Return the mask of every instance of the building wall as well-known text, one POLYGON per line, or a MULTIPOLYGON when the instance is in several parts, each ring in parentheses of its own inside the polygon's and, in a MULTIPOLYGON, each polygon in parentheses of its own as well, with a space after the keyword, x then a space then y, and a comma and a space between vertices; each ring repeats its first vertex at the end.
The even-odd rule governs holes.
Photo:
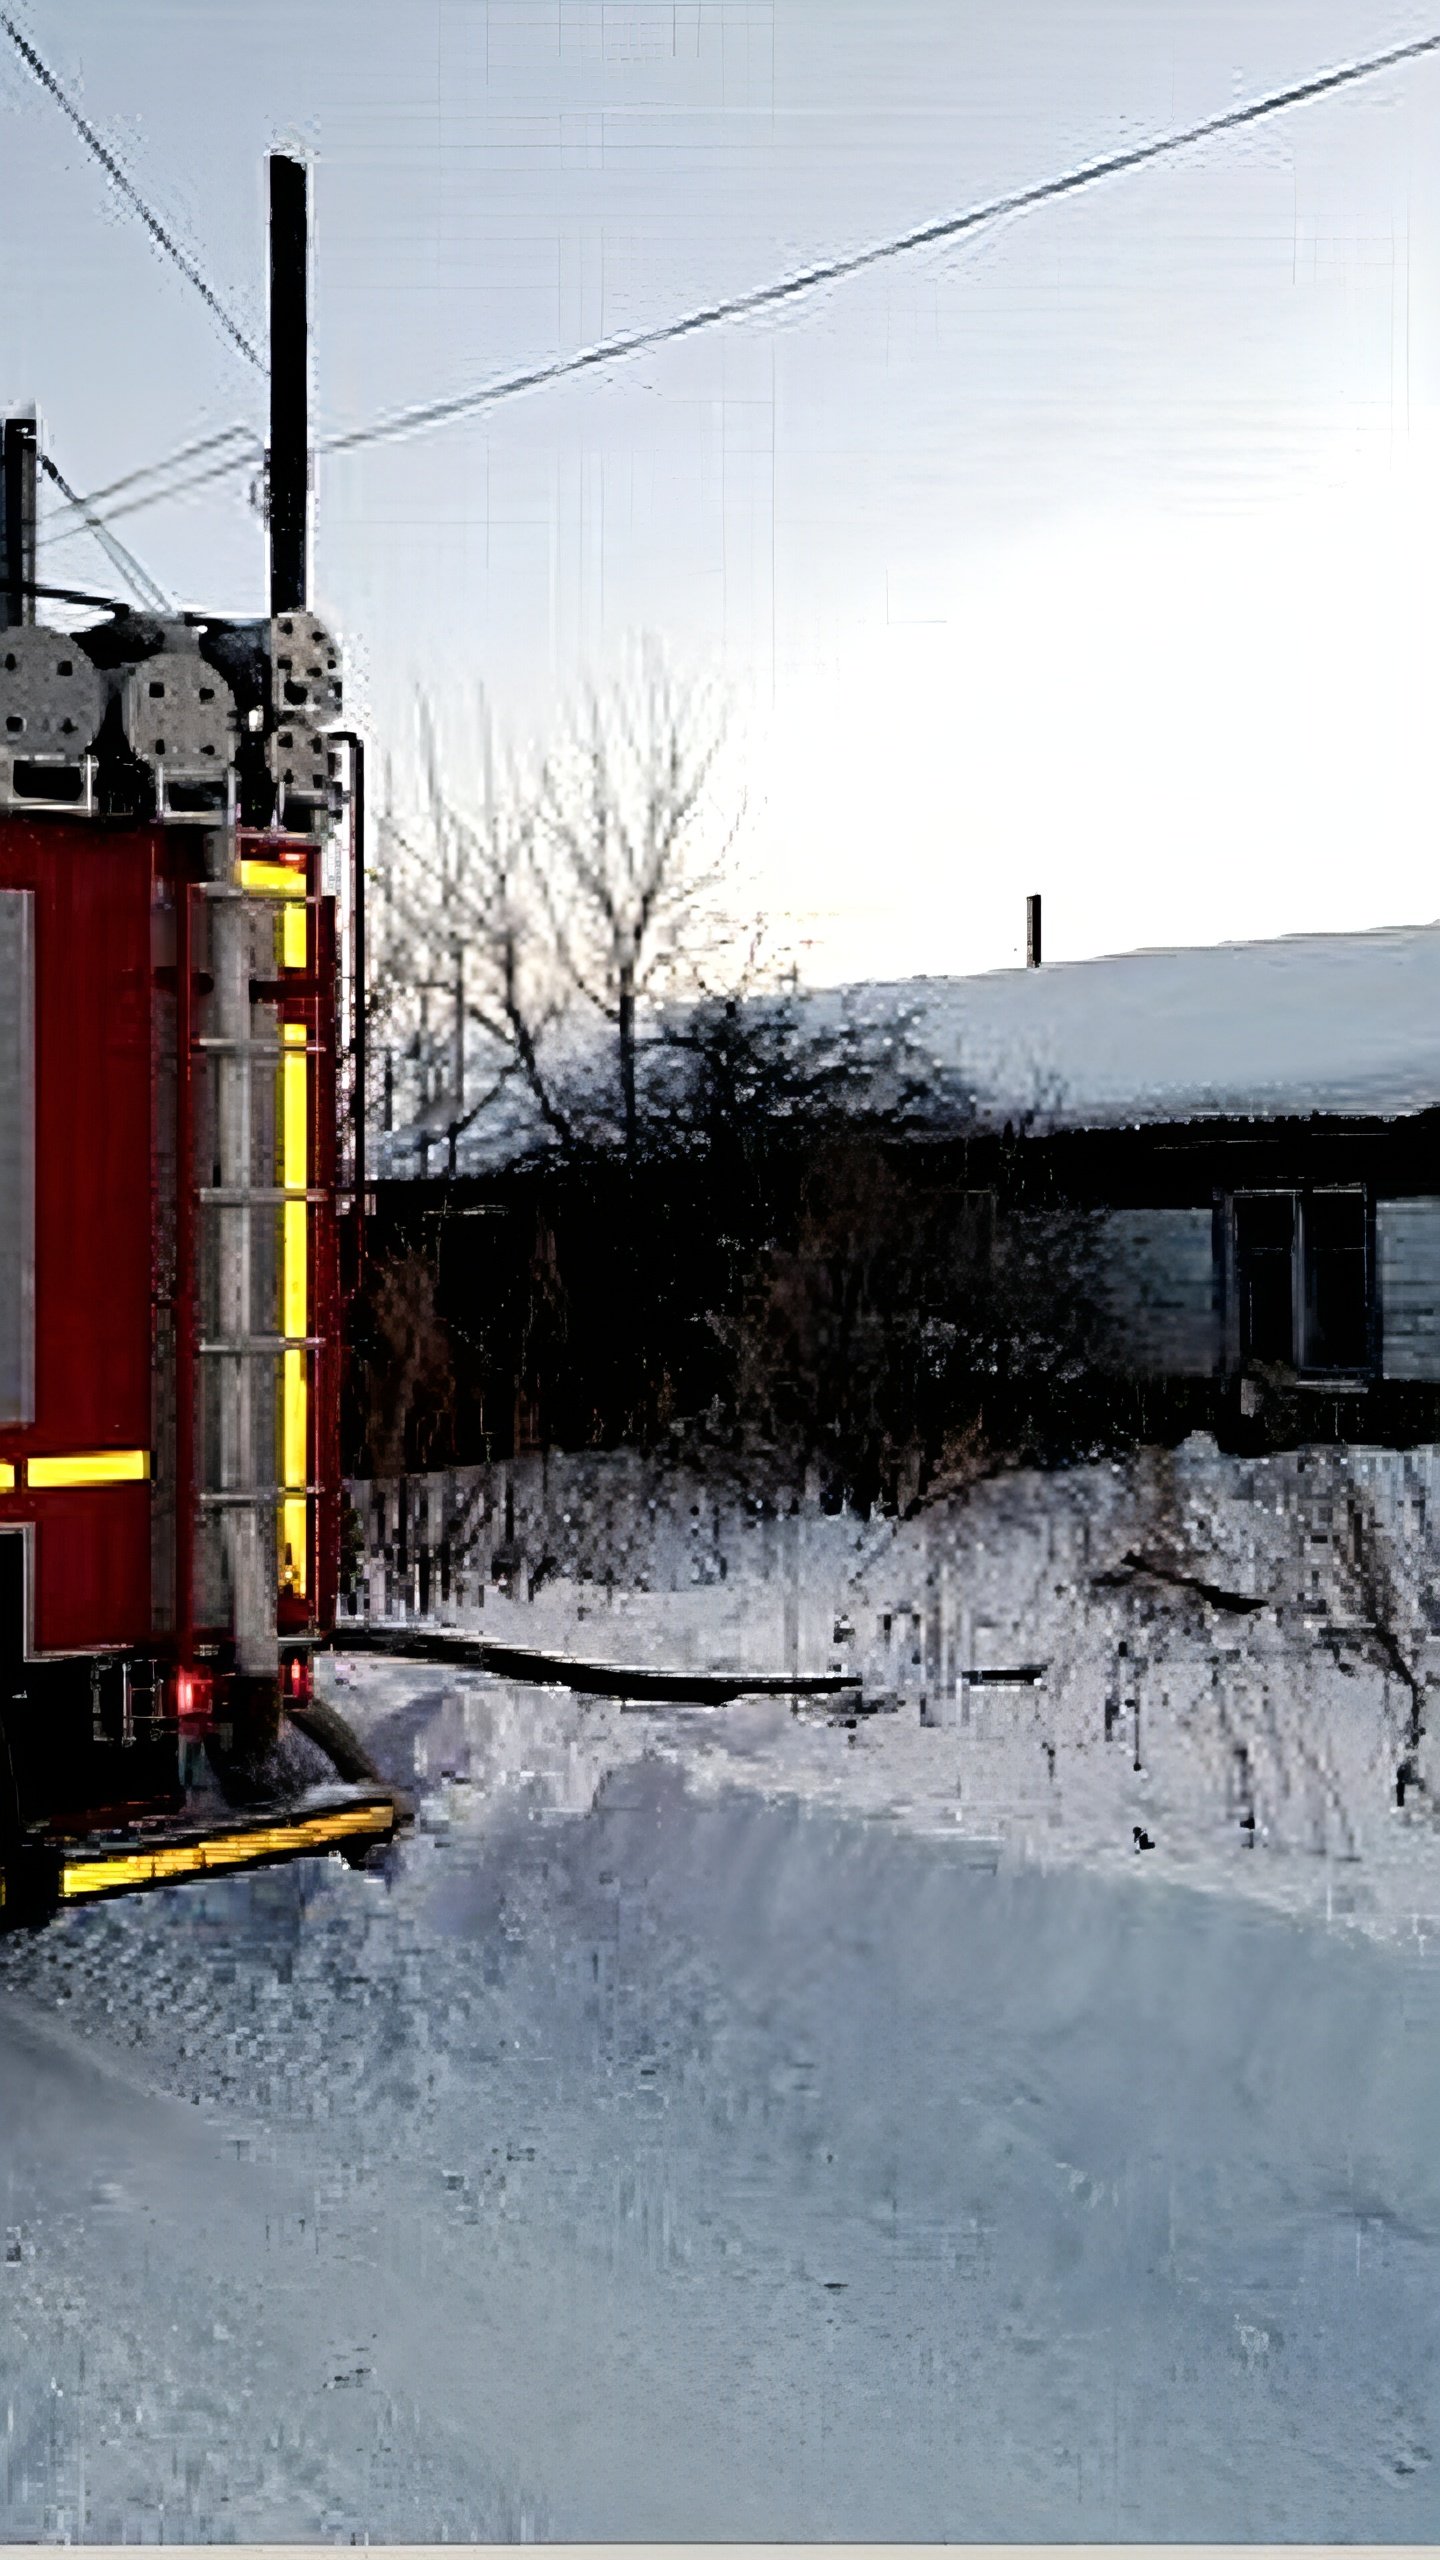
POLYGON ((1379 1201, 1376 1211, 1376 1240, 1380 1309, 1382 1374, 1387 1378, 1406 1381, 1440 1381, 1440 1198, 1379 1201))
POLYGON ((1209 1376, 1217 1366, 1220 1338, 1211 1207, 1130 1208, 1111 1212, 1105 1224, 1110 1301, 1127 1367, 1170 1376, 1209 1376))
MULTIPOLYGON (((1212 1209, 1197 1206, 1115 1210, 1106 1219, 1111 1304, 1128 1365, 1142 1372, 1175 1377, 1211 1375, 1221 1363, 1220 1281, 1215 1264, 1212 1209)), ((1440 1201, 1440 1197, 1381 1200, 1376 1207, 1376 1276, 1380 1315, 1381 1375, 1396 1382, 1440 1383, 1440 1201)))

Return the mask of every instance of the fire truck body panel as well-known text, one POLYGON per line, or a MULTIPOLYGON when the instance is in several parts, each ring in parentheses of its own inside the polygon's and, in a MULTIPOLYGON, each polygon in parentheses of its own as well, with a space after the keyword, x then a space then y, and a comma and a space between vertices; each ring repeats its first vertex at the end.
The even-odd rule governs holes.
MULTIPOLYGON (((331 803, 298 800, 299 826, 243 823, 242 800, 265 797, 254 760, 189 811, 182 778, 161 769, 160 691, 180 705, 169 728, 203 744, 218 685, 203 657, 151 648, 121 674, 132 729, 146 713, 155 729, 154 819, 105 805, 87 758, 78 790, 85 814, 18 808, 0 776, 0 1921, 43 1905, 284 1855, 389 1836, 398 1814, 389 1790, 346 1787, 302 1808, 267 1797, 260 1769, 286 1707, 304 1710, 311 1649, 332 1631, 338 1584, 340 1295, 335 1188, 338 994, 336 909, 322 882, 331 803), (206 1810, 185 1794, 197 1752, 229 1796, 206 1810)), ((313 738, 303 774, 311 786, 329 769, 313 738)), ((251 631, 233 643, 242 667, 258 655, 251 631)), ((133 798, 135 754, 118 771, 133 798)))
POLYGON ((27 1651, 48 1655, 144 1644, 152 1637, 149 1472, 152 1425, 154 1075, 151 941, 157 844, 149 831, 106 834, 90 825, 0 818, 0 896, 7 913, 4 1000, 13 1006, 4 1090, 7 1217, 12 1242, 3 1267, 4 1407, 0 1430, 0 1526, 29 1529, 27 1651))

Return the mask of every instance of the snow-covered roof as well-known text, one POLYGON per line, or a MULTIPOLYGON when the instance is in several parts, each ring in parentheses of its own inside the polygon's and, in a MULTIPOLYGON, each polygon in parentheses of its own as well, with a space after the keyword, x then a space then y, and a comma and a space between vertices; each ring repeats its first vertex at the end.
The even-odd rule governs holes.
MULTIPOLYGON (((1440 923, 1346 935, 1315 935, 1201 948, 1147 951, 973 976, 862 983, 807 992, 802 1009, 816 1033, 848 1025, 884 1036, 904 1026, 907 1073, 926 1059, 974 1096, 982 1118, 993 1123, 1033 1111, 1048 1125, 1095 1127, 1328 1114, 1393 1119, 1440 1104, 1440 928, 1440 923)), ((518 1077, 460 1142, 463 1171, 492 1172, 544 1146, 544 1125, 518 1077)), ((569 1031, 571 1082, 593 1053, 593 1090, 614 1090, 612 1045, 591 1026, 569 1031)), ((377 1171, 407 1175, 418 1169, 413 1129, 377 1139, 377 1171)), ((444 1161, 443 1127, 433 1140, 436 1164, 444 1161)))
POLYGON ((1440 924, 1345 935, 1314 935, 1196 949, 1151 951, 960 978, 927 978, 844 990, 846 1009, 873 1023, 908 1013, 921 1049, 970 1080, 987 1115, 1039 1106, 1045 1118, 1073 1125, 1121 1125, 1222 1116, 1307 1116, 1313 1113, 1397 1117, 1440 1103, 1440 924))

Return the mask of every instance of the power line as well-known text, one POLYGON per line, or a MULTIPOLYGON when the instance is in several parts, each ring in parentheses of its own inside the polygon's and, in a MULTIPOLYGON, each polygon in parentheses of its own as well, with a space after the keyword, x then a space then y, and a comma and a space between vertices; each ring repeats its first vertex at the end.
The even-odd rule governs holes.
MULTIPOLYGON (((265 448, 259 437, 254 435, 246 452, 171 482, 160 488, 126 500, 124 504, 109 510, 95 521, 108 525, 127 516, 255 466, 257 462, 263 460, 265 448)), ((79 526, 63 527, 54 537, 56 541, 69 540, 83 528, 79 526)))
POLYGON ((190 442, 158 462, 133 471, 112 482, 87 492, 80 504, 92 507, 140 482, 168 471, 180 464, 234 443, 239 438, 247 439, 254 446, 258 441, 253 430, 240 425, 233 425, 220 433, 190 442))
POLYGON ((322 454, 341 453, 416 432, 589 369, 681 339, 718 324, 782 304, 895 257, 954 240, 1005 217, 1034 208, 1397 67, 1440 51, 1439 32, 1351 63, 1164 136, 1080 165, 1063 175, 1018 189, 959 215, 941 219, 843 257, 817 264, 781 281, 702 308, 668 324, 615 337, 489 386, 409 410, 324 440, 316 449, 322 454))
POLYGON ((9 14, 0 11, 0 25, 31 70, 81 136, 110 179, 138 215, 156 243, 195 288, 232 343, 246 359, 263 373, 266 369, 264 359, 195 264, 143 198, 93 126, 87 120, 9 14))
MULTIPOLYGON (((354 451, 477 412, 524 393, 801 297, 893 258, 962 238, 1002 219, 1075 194, 1115 177, 1440 51, 1440 31, 1357 60, 1173 132, 1084 163, 1056 177, 1013 190, 958 215, 940 219, 836 259, 818 263, 780 281, 704 307, 677 320, 616 337, 451 398, 414 408, 323 439, 315 449, 321 456, 354 451)), ((223 461, 169 488, 137 497, 113 513, 118 517, 251 467, 249 456, 223 461)))
POLYGON ((119 539, 73 490, 48 453, 42 451, 39 457, 42 468, 63 494, 84 516, 88 526, 108 556, 144 605, 165 614, 174 613, 173 604, 119 539))

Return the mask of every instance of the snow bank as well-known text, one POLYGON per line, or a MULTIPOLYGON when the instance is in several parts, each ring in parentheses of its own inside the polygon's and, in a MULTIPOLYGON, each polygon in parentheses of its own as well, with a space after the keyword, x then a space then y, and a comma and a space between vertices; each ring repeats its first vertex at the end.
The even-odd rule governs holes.
MULTIPOLYGON (((899 1526, 805 1520, 805 1578, 781 1555, 779 1598, 847 1605, 890 1708, 846 1722, 752 1697, 727 1710, 651 1710, 365 1656, 331 1658, 325 1673, 390 1773, 417 1786, 421 1821, 381 1876, 318 1862, 70 1914, 42 1937, 0 1943, 0 2156, 8 2240, 0 2277, 0 2525, 16 2538, 467 2541, 501 2539, 1434 2540, 1440 2529, 1440 2169, 1434 2137, 1440 2002, 1436 1836, 1422 1791, 1394 1805, 1400 1676, 1373 1651, 1382 1618, 1401 1665, 1426 1659, 1433 1457, 1308 1455, 1237 1470, 1196 1444, 1169 1463, 988 1486, 965 1507, 899 1526), (1006 1664, 1020 1645, 1050 1668, 1023 1690, 942 1676, 1006 1664), (1262 1606, 1220 1612, 1178 1574, 1262 1606)), ((663 1596, 695 1608, 748 1587, 729 1577, 663 1596)))
MULTIPOLYGON (((853 1668, 872 1713, 850 1728, 773 1707, 739 1707, 712 1721, 575 1708, 555 1693, 540 1719, 553 1749, 642 1748, 681 1756, 695 1786, 721 1785, 743 1765, 745 1784, 944 1831, 1004 1841, 1040 1859, 1154 1859, 1179 1876, 1390 1930, 1432 1924, 1440 1910, 1440 1839, 1429 1789, 1431 1738, 1410 1749, 1412 1722, 1428 1723, 1435 1665, 1437 1452, 1311 1450, 1241 1463, 1201 1439, 1127 1463, 995 1480, 905 1523, 770 1512, 682 1474, 647 1477, 632 1458, 557 1459, 409 1487, 411 1574, 424 1529, 461 1520, 450 1554, 451 1598, 434 1613, 499 1638, 607 1661, 763 1671, 853 1668), (490 1578, 507 1516, 506 1571, 513 1598, 490 1578)), ((376 1576, 394 1599, 394 1488, 372 1488, 376 1576)), ((462 1722, 493 1710, 449 1690, 457 1753, 481 1748, 462 1722)), ((331 1672, 362 1700, 368 1676, 353 1658, 331 1672)))
MULTIPOLYGON (((74 2246, 76 2087, 8 2186, 24 2255, 8 2269, 0 2387, 19 2408, 28 2470, 11 2465, 7 2523, 52 2531, 59 2512, 113 2541, 155 2524, 137 2451, 163 2427, 207 2456, 165 2477, 168 2533, 273 2538, 479 2538, 517 2528, 557 2538, 1432 2539, 1440 2369, 1440 2183, 1433 2134, 1440 1970, 1435 1951, 1279 1919, 1235 1895, 1186 1893, 1142 1860, 1117 1877, 1040 1865, 770 1789, 778 1733, 720 1717, 678 1732, 551 1693, 436 1689, 390 1665, 363 1670, 371 1734, 429 1757, 428 1820, 387 1886, 333 1867, 244 1880, 83 1915, 0 1963, 0 1983, 135 2083, 196 2099, 217 2137, 210 2206, 194 2149, 157 2116, 148 2172, 113 2123, 96 2138, 121 2199, 82 2207, 103 2250, 74 2246), (183 2284, 183 2226, 199 2213, 204 2286, 183 2284), (213 2336, 216 2283, 230 2266, 225 2338, 213 2336), (225 2420, 217 2380, 240 2373, 244 2391, 225 2420), (135 2423, 97 2426, 125 2392, 135 2423)), ((3 2122, 26 2121, 38 2063, 28 2043, 0 2055, 3 2122)), ((830 1732, 797 1735, 864 1766, 864 1753, 830 1732)))

